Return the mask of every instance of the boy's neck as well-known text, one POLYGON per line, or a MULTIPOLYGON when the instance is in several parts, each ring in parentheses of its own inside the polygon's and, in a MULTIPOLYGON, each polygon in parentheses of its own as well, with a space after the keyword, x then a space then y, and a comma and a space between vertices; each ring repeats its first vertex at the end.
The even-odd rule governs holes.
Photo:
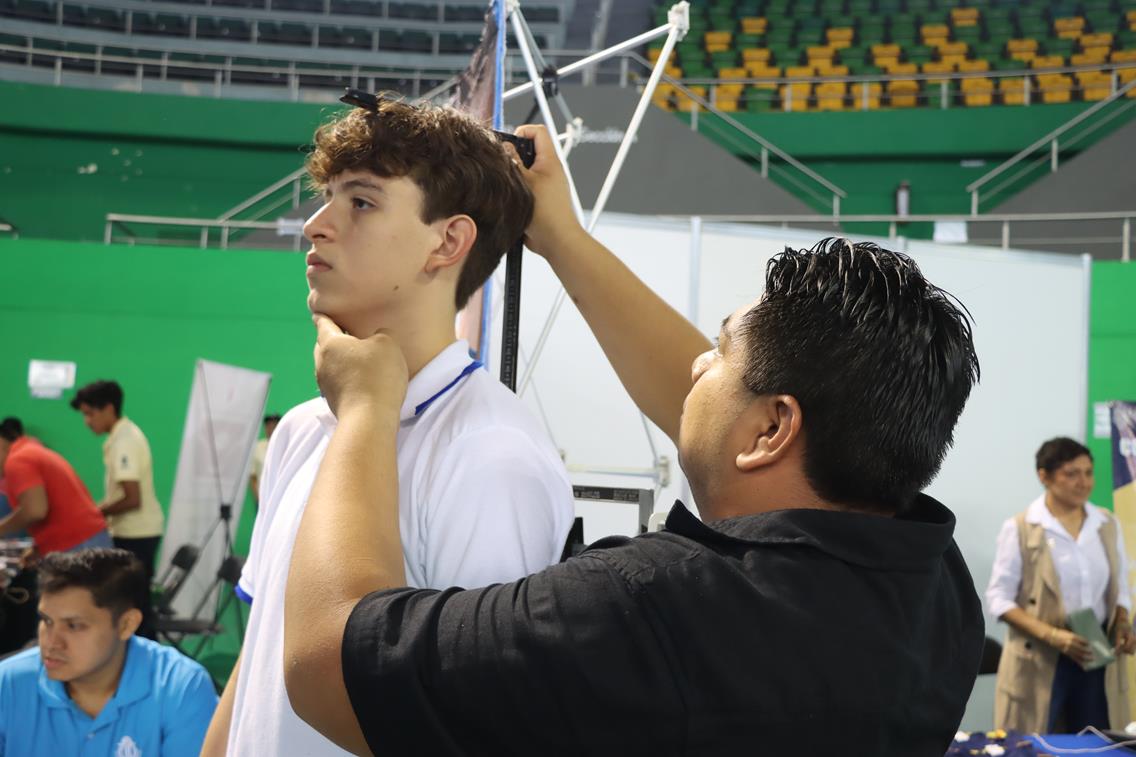
POLYGON ((421 313, 385 316, 364 324, 340 324, 356 337, 363 338, 382 330, 389 334, 399 344, 407 364, 409 377, 413 377, 456 339, 455 325, 456 313, 446 312, 440 317, 433 314, 423 318, 421 313))

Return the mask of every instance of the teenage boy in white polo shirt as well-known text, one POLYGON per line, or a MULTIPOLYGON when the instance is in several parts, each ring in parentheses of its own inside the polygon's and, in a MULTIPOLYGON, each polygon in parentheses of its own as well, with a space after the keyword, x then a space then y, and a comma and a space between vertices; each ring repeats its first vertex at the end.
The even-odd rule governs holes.
MULTIPOLYGON (((521 236, 532 214, 532 197, 517 166, 490 132, 455 111, 381 100, 377 112, 359 108, 317 131, 308 167, 315 184, 324 189, 325 204, 304 226, 313 247, 307 256, 310 310, 328 315, 350 334, 392 333, 402 347, 411 378, 399 422, 397 484, 402 527, 400 543, 374 544, 376 553, 401 549, 409 582, 422 588, 473 587, 517 579, 558 561, 573 517, 571 487, 557 451, 518 399, 471 359, 468 344, 453 337, 457 312, 492 273, 506 249, 521 236)), ((293 713, 283 683, 283 632, 284 592, 296 530, 336 421, 322 397, 288 411, 272 436, 260 481, 260 508, 238 593, 253 607, 242 651, 209 730, 203 754, 255 755, 343 753, 293 713)))

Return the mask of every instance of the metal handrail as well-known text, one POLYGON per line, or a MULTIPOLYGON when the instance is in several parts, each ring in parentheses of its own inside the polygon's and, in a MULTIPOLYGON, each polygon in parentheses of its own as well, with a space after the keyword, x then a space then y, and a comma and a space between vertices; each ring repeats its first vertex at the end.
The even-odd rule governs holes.
MULTIPOLYGON (((1121 261, 1131 262, 1132 230, 1136 210, 1124 211, 1063 212, 1051 213, 998 213, 976 216, 964 214, 796 214, 722 214, 697 216, 704 222, 775 224, 785 226, 792 224, 821 224, 827 227, 850 223, 889 223, 889 239, 897 239, 899 225, 904 223, 931 222, 1001 223, 1001 245, 1004 250, 1010 248, 1010 222, 1107 221, 1121 221, 1121 261)), ((108 213, 105 219, 104 242, 110 245, 115 223, 135 223, 200 228, 199 246, 205 248, 208 243, 208 230, 218 228, 222 229, 221 248, 227 248, 229 229, 263 229, 280 230, 280 224, 271 222, 204 219, 108 213)), ((1083 237, 1081 241, 1116 241, 1115 238, 1083 237)), ((690 217, 667 214, 659 217, 673 219, 690 217)), ((1059 241, 1076 243, 1077 237, 1059 241)))
MULTIPOLYGON (((1115 220, 1121 222, 1121 261, 1131 262, 1132 234, 1133 221, 1136 217, 1136 210, 1124 211, 1057 212, 1049 213, 998 213, 978 215, 960 214, 836 214, 832 215, 810 214, 786 215, 756 214, 734 214, 698 215, 702 222, 777 224, 782 225, 820 223, 828 225, 838 225, 846 223, 889 223, 889 239, 897 239, 899 224, 918 222, 930 222, 1001 223, 1001 249, 1010 249, 1010 222, 1102 221, 1115 220)), ((689 218, 685 216, 667 215, 668 218, 689 218)), ((1074 240, 1064 240, 1070 243, 1074 240)))
POLYGON ((972 215, 977 215, 978 196, 977 191, 988 182, 1023 160, 1039 148, 1049 144, 1055 152, 1058 148, 1059 138, 1073 128, 1095 115, 1101 110, 1126 95, 1136 87, 1136 78, 1125 85, 1116 89, 1109 97, 1100 101, 1028 146, 994 169, 967 186, 966 191, 972 196, 972 215))
POLYGON ((216 220, 223 221, 233 218, 238 213, 252 206, 288 185, 300 180, 307 172, 306 167, 302 167, 274 183, 221 214, 216 220))

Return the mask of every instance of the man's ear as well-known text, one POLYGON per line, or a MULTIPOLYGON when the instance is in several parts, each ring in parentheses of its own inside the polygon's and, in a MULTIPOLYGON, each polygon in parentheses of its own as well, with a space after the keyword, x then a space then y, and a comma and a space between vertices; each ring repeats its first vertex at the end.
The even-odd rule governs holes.
POLYGON ((142 612, 136 608, 130 608, 122 613, 119 617, 117 623, 117 632, 120 640, 126 641, 136 632, 142 621, 142 612))
POLYGON ((770 395, 758 398, 749 405, 740 418, 741 428, 746 440, 746 447, 737 455, 735 463, 739 471, 751 472, 781 460, 788 454, 791 447, 801 435, 803 416, 799 402, 792 395, 770 395))
POLYGON ((1047 487, 1051 482, 1051 478, 1048 472, 1043 468, 1039 468, 1037 471, 1038 478, 1043 487, 1047 487))
POLYGON ((424 271, 430 275, 450 267, 460 264, 465 258, 475 242, 477 235, 476 223, 466 214, 452 216, 439 222, 440 226, 441 243, 428 256, 424 271))

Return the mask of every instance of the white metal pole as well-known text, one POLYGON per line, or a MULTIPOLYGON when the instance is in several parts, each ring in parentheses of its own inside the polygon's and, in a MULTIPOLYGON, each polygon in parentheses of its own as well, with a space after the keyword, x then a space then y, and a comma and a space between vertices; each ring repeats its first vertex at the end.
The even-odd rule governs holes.
MULTIPOLYGON (((588 230, 593 231, 613 186, 631 143, 638 129, 647 106, 677 39, 689 28, 689 3, 684 1, 672 7, 669 16, 670 33, 627 130, 589 219, 588 230)), ((564 289, 560 287, 538 339, 517 391, 517 396, 523 396, 534 375, 535 369, 566 296, 564 289)), ((535 82, 539 80, 526 47, 522 47, 522 53, 530 70, 530 77, 535 82)), ((520 45, 523 38, 517 14, 513 14, 515 35, 520 45)), ((535 91, 543 109, 547 111, 547 104, 541 88, 537 87, 535 91)), ((569 185, 572 189, 575 207, 579 208, 574 185, 569 175, 569 185)), ((554 126, 550 124, 550 130, 555 132, 554 126)))
POLYGON ((669 13, 671 28, 660 55, 653 69, 603 185, 601 188, 589 220, 588 231, 593 232, 609 198, 627 155, 639 129, 654 92, 677 42, 686 32, 689 27, 689 2, 681 2, 672 7, 669 13))
MULTIPOLYGON (((637 48, 667 33, 672 26, 668 23, 623 42, 588 56, 558 69, 558 74, 563 78, 581 70, 627 51, 637 48)), ((535 87, 534 82, 529 82, 510 89, 503 93, 503 101, 508 101, 529 91, 535 87)))
MULTIPOLYGON (((529 48, 521 14, 513 2, 510 16, 515 36, 531 80, 536 85, 533 90, 544 121, 550 135, 557 135, 557 128, 541 83, 542 77, 536 66, 531 49, 529 48)), ((553 138, 552 143, 557 156, 567 174, 573 208, 580 222, 584 222, 583 210, 579 198, 564 152, 558 140, 553 138)), ((534 360, 539 356, 535 353, 534 360)))

